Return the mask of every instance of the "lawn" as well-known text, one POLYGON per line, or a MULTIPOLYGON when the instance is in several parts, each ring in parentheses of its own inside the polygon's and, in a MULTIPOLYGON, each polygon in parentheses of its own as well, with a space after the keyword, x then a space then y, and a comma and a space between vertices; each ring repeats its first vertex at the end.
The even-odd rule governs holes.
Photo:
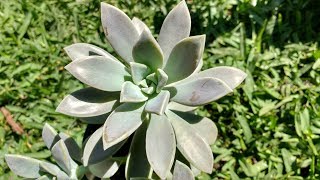
MULTIPOLYGON (((245 71, 249 75, 243 84, 231 94, 219 100, 198 109, 195 113, 211 118, 218 126, 219 134, 217 142, 211 147, 214 154, 214 170, 212 174, 201 174, 197 179, 319 179, 320 171, 320 50, 320 1, 310 0, 187 0, 192 19, 191 35, 207 34, 203 69, 224 65, 236 67, 245 71)), ((85 42, 99 46, 114 54, 103 33, 100 20, 100 0, 0 0, 0 106, 12 114, 14 120, 21 129, 16 131, 4 115, 0 112, 0 179, 17 178, 8 168, 4 160, 4 154, 9 153, 21 154, 36 158, 50 160, 50 154, 41 138, 42 127, 46 121, 58 130, 70 134, 80 145, 86 125, 74 118, 57 113, 55 109, 64 96, 85 86, 63 69, 70 60, 62 49, 72 43, 85 42)), ((179 1, 173 0, 107 0, 103 1, 122 9, 129 17, 138 17, 148 25, 155 36, 159 33, 162 22, 167 14, 179 1)))

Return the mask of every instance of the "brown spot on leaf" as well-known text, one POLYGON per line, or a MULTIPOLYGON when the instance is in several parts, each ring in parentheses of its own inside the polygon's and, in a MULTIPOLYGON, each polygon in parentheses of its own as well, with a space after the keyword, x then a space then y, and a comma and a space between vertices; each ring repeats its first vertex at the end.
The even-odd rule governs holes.
POLYGON ((193 102, 197 101, 200 97, 201 96, 197 95, 195 91, 192 92, 192 97, 190 99, 191 102, 193 102))

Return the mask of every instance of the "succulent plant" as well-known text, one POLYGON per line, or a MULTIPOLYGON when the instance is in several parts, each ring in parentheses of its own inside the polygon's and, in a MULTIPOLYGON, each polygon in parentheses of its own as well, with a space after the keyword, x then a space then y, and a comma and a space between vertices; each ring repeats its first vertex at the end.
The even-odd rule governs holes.
POLYGON ((125 13, 113 6, 105 3, 101 3, 101 18, 104 31, 107 39, 120 58, 120 61, 104 50, 91 44, 77 43, 64 48, 72 62, 65 67, 73 76, 90 87, 79 90, 65 97, 57 108, 58 112, 68 115, 77 117, 84 122, 91 124, 101 124, 100 128, 95 131, 86 141, 81 162, 93 174, 101 178, 109 178, 117 171, 121 163, 113 156, 133 134, 128 156, 126 160, 125 175, 127 179, 136 178, 155 178, 192 179, 201 171, 211 173, 213 166, 213 155, 210 147, 215 141, 217 137, 217 128, 212 120, 191 113, 196 107, 207 104, 228 94, 243 81, 246 76, 244 72, 236 68, 222 66, 209 69, 200 72, 203 63, 202 56, 205 45, 205 35, 190 36, 191 22, 190 14, 185 1, 181 1, 166 17, 157 40, 152 35, 151 31, 142 21, 137 18, 130 19, 125 13), (175 161, 173 173, 170 172, 175 161))
POLYGON ((64 133, 58 133, 49 125, 45 123, 42 133, 42 137, 48 149, 50 149, 53 157, 56 161, 57 165, 44 161, 42 161, 25 156, 10 154, 5 155, 5 159, 10 169, 16 174, 23 177, 28 178, 32 178, 41 180, 52 179, 77 179, 83 177, 86 169, 82 166, 77 165, 81 162, 81 150, 75 141, 71 137, 64 133))

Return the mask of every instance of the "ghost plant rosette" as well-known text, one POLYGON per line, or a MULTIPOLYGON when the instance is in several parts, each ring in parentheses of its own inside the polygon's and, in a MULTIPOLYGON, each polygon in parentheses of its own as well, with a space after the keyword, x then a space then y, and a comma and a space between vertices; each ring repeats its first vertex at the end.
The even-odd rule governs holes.
POLYGON ((76 78, 90 87, 75 92, 65 97, 56 110, 67 115, 78 117, 84 122, 103 125, 87 139, 83 152, 82 162, 85 167, 89 167, 91 173, 103 179, 112 176, 121 163, 113 156, 134 132, 129 154, 126 160, 126 178, 141 177, 151 178, 153 172, 162 179, 173 176, 173 179, 182 179, 193 178, 196 172, 203 171, 211 174, 213 166, 213 156, 210 146, 215 142, 217 135, 217 129, 215 125, 210 119, 197 116, 188 112, 196 107, 209 103, 222 97, 229 93, 243 81, 246 75, 243 71, 232 67, 218 67, 199 72, 203 63, 202 58, 205 42, 205 35, 190 36, 191 20, 186 3, 182 1, 170 12, 164 21, 158 39, 154 39, 149 29, 143 22, 136 18, 130 19, 120 10, 115 7, 105 3, 101 3, 101 20, 107 39, 117 53, 122 59, 123 63, 104 50, 91 44, 79 43, 66 47, 65 50, 72 60, 65 68, 76 78), (175 161, 173 175, 170 171, 175 161))
POLYGON ((107 39, 120 57, 124 60, 125 65, 108 53, 101 49, 92 45, 80 43, 64 48, 73 61, 65 68, 75 77, 91 87, 76 92, 66 97, 56 110, 71 116, 82 117, 89 123, 105 123, 89 139, 84 150, 83 162, 85 166, 97 163, 113 155, 124 143, 129 136, 135 132, 126 164, 126 177, 150 177, 154 171, 161 179, 167 177, 174 162, 177 147, 182 156, 195 168, 211 174, 213 163, 213 156, 209 145, 213 144, 216 138, 217 130, 214 124, 211 120, 186 113, 179 107, 188 106, 193 107, 206 104, 220 98, 229 93, 244 80, 246 74, 240 70, 230 67, 218 67, 199 72, 202 65, 202 58, 205 42, 205 35, 193 36, 189 37, 191 25, 190 15, 186 3, 182 0, 168 15, 164 21, 157 41, 155 40, 147 26, 137 18, 130 19, 120 10, 108 4, 101 3, 101 20, 107 39), (101 154, 93 151, 103 143, 103 149, 101 154))

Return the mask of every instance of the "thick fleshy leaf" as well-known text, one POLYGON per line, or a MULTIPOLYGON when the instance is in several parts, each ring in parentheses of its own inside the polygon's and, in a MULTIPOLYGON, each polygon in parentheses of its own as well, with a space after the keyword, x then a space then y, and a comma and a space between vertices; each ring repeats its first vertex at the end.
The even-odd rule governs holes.
POLYGON ((64 142, 64 144, 65 144, 72 159, 77 160, 75 161, 81 162, 82 154, 81 155, 81 150, 79 146, 75 140, 73 138, 66 134, 62 132, 61 133, 60 131, 59 136, 64 142))
POLYGON ((146 136, 146 151, 149 162, 152 168, 155 172, 161 179, 165 179, 173 164, 174 159, 175 155, 176 146, 175 135, 172 127, 166 115, 159 116, 155 114, 151 114, 151 117, 146 136))
POLYGON ((152 83, 150 87, 142 88, 141 87, 141 91, 145 93, 150 95, 154 93, 156 89, 155 85, 153 84, 152 83))
POLYGON ((72 159, 65 144, 63 140, 60 140, 53 146, 51 151, 52 153, 53 158, 54 158, 59 166, 69 175, 73 174, 77 165, 72 159))
POLYGON ((151 34, 152 34, 150 30, 144 22, 139 19, 135 17, 132 19, 132 23, 133 23, 135 27, 138 32, 139 35, 145 30, 151 34))
POLYGON ((125 140, 114 145, 105 150, 104 151, 103 144, 102 136, 103 132, 103 127, 101 127, 92 134, 89 138, 85 145, 83 152, 83 165, 85 166, 98 163, 112 156, 115 152, 121 148, 125 141, 125 140))
POLYGON ((177 147, 179 150, 187 160, 197 168, 205 172, 210 173, 212 172, 213 164, 213 155, 209 145, 208 144, 191 125, 174 113, 171 111, 169 109, 166 113, 173 126, 177 141, 177 147))
POLYGON ((89 87, 90 88, 85 88, 74 92, 64 98, 60 103, 56 110, 56 111, 70 116, 81 117, 88 117, 97 116, 110 112, 118 105, 119 93, 120 92, 108 92, 89 87))
POLYGON ((189 77, 191 78, 189 79, 196 79, 204 77, 209 77, 216 78, 221 80, 226 84, 232 89, 236 88, 242 81, 246 78, 247 74, 241 70, 233 67, 222 66, 220 67, 216 67, 212 68, 199 72, 199 73, 189 77))
POLYGON ((198 108, 197 106, 188 106, 181 104, 171 101, 170 103, 169 101, 168 108, 168 109, 173 110, 185 112, 189 112, 194 110, 198 108))
POLYGON ((214 122, 208 118, 199 116, 194 114, 190 113, 175 111, 173 112, 178 115, 183 119, 187 121, 198 133, 209 145, 212 145, 216 141, 218 133, 218 130, 214 122))
POLYGON ((171 180, 194 180, 194 176, 192 172, 188 166, 177 160, 175 163, 173 174, 173 179, 171 180))
POLYGON ((50 180, 50 178, 46 175, 44 175, 40 177, 35 180, 50 180))
POLYGON ((193 79, 189 81, 184 81, 184 83, 175 84, 164 89, 170 90, 171 100, 188 106, 197 106, 206 104, 218 99, 233 91, 224 83, 224 82, 218 79, 214 78, 200 78, 198 79, 193 79))
POLYGON ((72 62, 65 67, 72 75, 82 82, 88 85, 101 90, 108 91, 120 91, 123 83, 124 83, 126 77, 130 76, 126 70, 125 66, 118 61, 113 60, 102 56, 90 56, 90 57, 72 62))
POLYGON ((205 41, 205 35, 201 35, 197 36, 194 36, 186 38, 179 42, 173 49, 164 68, 164 70, 167 74, 169 78, 167 83, 169 84, 186 78, 189 76, 196 70, 199 63, 202 57, 205 41))
POLYGON ((146 104, 145 109, 146 112, 155 113, 159 115, 162 115, 166 109, 170 98, 170 94, 169 91, 163 90, 156 96, 148 100, 146 104))
POLYGON ((35 159, 24 156, 19 155, 7 154, 6 156, 5 154, 5 159, 9 167, 16 175, 21 176, 27 178, 37 178, 41 176, 40 173, 40 161, 35 159))
POLYGON ((125 103, 120 106, 114 110, 114 111, 108 118, 103 127, 103 143, 104 149, 106 149, 122 141, 128 137, 141 125, 143 120, 144 120, 142 113, 144 108, 144 103, 125 103))
POLYGON ((159 34, 158 41, 164 54, 164 62, 168 61, 167 60, 172 50, 178 42, 187 37, 190 35, 191 25, 191 19, 189 11, 186 2, 183 0, 173 9, 172 9, 166 17, 163 23, 159 34))
POLYGON ((68 178, 67 174, 65 174, 62 170, 61 171, 59 167, 51 163, 42 161, 40 163, 40 170, 44 172, 46 172, 54 176, 56 176, 63 177, 67 179, 68 178))
POLYGON ((127 62, 131 62, 134 61, 132 55, 132 50, 134 45, 137 41, 139 37, 138 30, 137 32, 136 28, 129 17, 123 12, 117 8, 108 4, 104 3, 101 3, 101 20, 105 35, 109 42, 117 53, 127 62))
POLYGON ((149 74, 146 78, 146 80, 148 80, 154 83, 155 84, 157 84, 157 80, 156 73, 151 73, 153 74, 149 74))
POLYGON ((105 114, 100 115, 96 116, 88 117, 83 117, 79 118, 79 120, 85 123, 90 124, 104 124, 104 123, 108 117, 111 113, 107 113, 105 114))
POLYGON ((131 179, 135 177, 141 177, 150 178, 152 174, 152 170, 148 161, 146 153, 146 146, 145 142, 146 136, 146 131, 148 126, 148 122, 144 120, 144 122, 136 131, 131 142, 129 154, 127 158, 125 170, 125 175, 126 179, 131 179))
POLYGON ((120 101, 121 103, 126 102, 132 102, 134 103, 139 102, 143 102, 147 100, 149 98, 143 94, 139 86, 136 85, 129 81, 128 81, 123 84, 120 96, 120 101))
POLYGON ((132 62, 130 62, 131 74, 133 82, 137 85, 139 85, 140 82, 145 79, 145 78, 150 72, 150 70, 146 65, 138 63, 132 62))
POLYGON ((60 140, 60 138, 58 134, 53 127, 52 128, 49 124, 45 123, 45 124, 42 131, 42 138, 44 141, 48 149, 50 150, 54 144, 60 140))
POLYGON ((157 69, 157 83, 158 81, 156 91, 158 94, 167 83, 168 77, 168 75, 161 69, 157 69))
POLYGON ((151 34, 145 30, 140 34, 139 39, 135 45, 134 45, 132 53, 134 58, 135 62, 147 65, 149 68, 155 71, 158 68, 162 68, 163 62, 163 54, 161 49, 159 45, 152 35, 153 34, 151 34))
POLYGON ((120 166, 120 163, 116 161, 111 158, 110 158, 95 164, 89 165, 89 169, 92 174, 100 178, 109 178, 115 174, 118 170, 120 166))
POLYGON ((71 59, 73 61, 88 57, 89 56, 104 56, 114 60, 117 61, 117 59, 109 53, 106 51, 98 47, 91 44, 83 43, 76 43, 74 44, 73 44, 64 48, 65 51, 71 59))

